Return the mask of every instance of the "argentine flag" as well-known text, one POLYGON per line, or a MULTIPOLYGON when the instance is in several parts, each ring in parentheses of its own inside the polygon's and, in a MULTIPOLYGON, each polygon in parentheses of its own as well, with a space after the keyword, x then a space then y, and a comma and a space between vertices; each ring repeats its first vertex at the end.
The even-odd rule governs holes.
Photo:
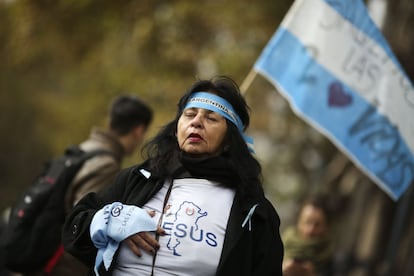
POLYGON ((389 195, 396 201, 414 180, 414 92, 413 87, 386 41, 369 16, 365 6, 361 0, 296 0, 276 32, 269 42, 254 65, 254 70, 271 81, 288 100, 296 113, 328 137, 363 171, 389 195))

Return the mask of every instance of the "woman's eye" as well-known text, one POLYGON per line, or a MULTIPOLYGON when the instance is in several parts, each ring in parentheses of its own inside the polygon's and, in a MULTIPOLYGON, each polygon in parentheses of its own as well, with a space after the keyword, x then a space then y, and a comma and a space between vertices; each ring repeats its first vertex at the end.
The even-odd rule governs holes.
POLYGON ((184 113, 184 116, 189 117, 191 118, 196 116, 196 113, 192 112, 188 112, 184 113))
POLYGON ((216 122, 217 121, 219 120, 215 117, 210 116, 206 118, 208 119, 208 120, 216 122))

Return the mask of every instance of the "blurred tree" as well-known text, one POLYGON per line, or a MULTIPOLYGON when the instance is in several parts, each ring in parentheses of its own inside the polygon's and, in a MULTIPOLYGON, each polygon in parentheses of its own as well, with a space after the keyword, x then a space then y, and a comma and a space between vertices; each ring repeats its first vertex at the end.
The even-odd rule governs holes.
MULTIPOLYGON (((414 233, 408 229, 413 229, 414 225, 413 217, 414 187, 414 179, 411 187, 399 201, 395 205, 395 210, 391 217, 393 220, 391 221, 392 229, 389 236, 384 238, 382 241, 387 242, 387 249, 384 256, 384 275, 414 275, 414 266, 411 259, 414 253, 414 233)), ((414 2, 410 0, 394 0, 396 1, 387 0, 387 11, 383 31, 397 57, 408 76, 411 80, 411 89, 414 81, 414 57, 411 52, 414 47, 414 37, 410 31, 414 23, 414 2)), ((382 227, 388 230, 389 224, 383 224, 382 227)))
MULTIPOLYGON (((157 130, 175 111, 175 106, 170 104, 197 78, 207 78, 216 74, 230 75, 237 81, 241 81, 279 22, 292 1, 286 0, 273 1, 269 0, 253 1, 244 0, 233 3, 226 1, 210 1, 202 3, 188 0, 178 1, 81 1, 61 0, 57 1, 43 0, 0 0, 0 81, 1 129, 0 158, 2 190, 0 194, 0 208, 9 205, 18 192, 29 182, 44 160, 58 154, 69 144, 81 141, 88 133, 91 126, 104 124, 104 116, 110 99, 115 95, 123 92, 136 93, 150 102, 156 111, 154 126, 150 133, 157 130)), ((131 163, 141 159, 138 155, 125 162, 131 163)))

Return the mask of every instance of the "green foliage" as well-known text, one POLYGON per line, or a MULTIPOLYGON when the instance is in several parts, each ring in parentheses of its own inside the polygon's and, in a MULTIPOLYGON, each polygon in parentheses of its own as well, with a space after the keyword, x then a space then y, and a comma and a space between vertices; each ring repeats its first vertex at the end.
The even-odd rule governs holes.
MULTIPOLYGON (((104 124, 108 104, 115 95, 125 92, 137 94, 148 101, 156 111, 154 124, 150 130, 149 136, 155 133, 175 112, 177 98, 194 80, 220 74, 232 76, 237 82, 241 83, 292 2, 287 0, 247 1, 126 1, 21 0, 17 1, 0 1, 0 91, 0 130, 2 134, 0 148, 0 177, 2 182, 1 207, 8 205, 19 190, 28 183, 45 160, 61 152, 68 144, 80 142, 88 135, 91 126, 104 124)), ((138 155, 125 163, 132 163, 140 159, 138 155)))

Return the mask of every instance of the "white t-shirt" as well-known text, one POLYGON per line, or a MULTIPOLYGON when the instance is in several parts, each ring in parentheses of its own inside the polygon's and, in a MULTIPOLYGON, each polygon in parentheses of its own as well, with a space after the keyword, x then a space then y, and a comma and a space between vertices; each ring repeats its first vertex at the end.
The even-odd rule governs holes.
MULTIPOLYGON (((155 265, 154 275, 178 275, 182 276, 189 275, 193 276, 200 275, 204 276, 215 275, 221 254, 228 218, 235 194, 233 190, 222 186, 217 183, 202 179, 187 178, 174 180, 172 189, 166 205, 165 212, 162 216, 162 227, 168 234, 159 238, 160 248, 157 253, 155 265)), ((121 244, 120 252, 115 266, 114 275, 151 275, 153 256, 142 249, 143 257, 137 257, 126 244, 121 244)), ((164 183, 163 188, 143 207, 149 210, 155 210, 156 214, 153 219, 158 223, 162 212, 162 206, 170 183, 164 183)))

